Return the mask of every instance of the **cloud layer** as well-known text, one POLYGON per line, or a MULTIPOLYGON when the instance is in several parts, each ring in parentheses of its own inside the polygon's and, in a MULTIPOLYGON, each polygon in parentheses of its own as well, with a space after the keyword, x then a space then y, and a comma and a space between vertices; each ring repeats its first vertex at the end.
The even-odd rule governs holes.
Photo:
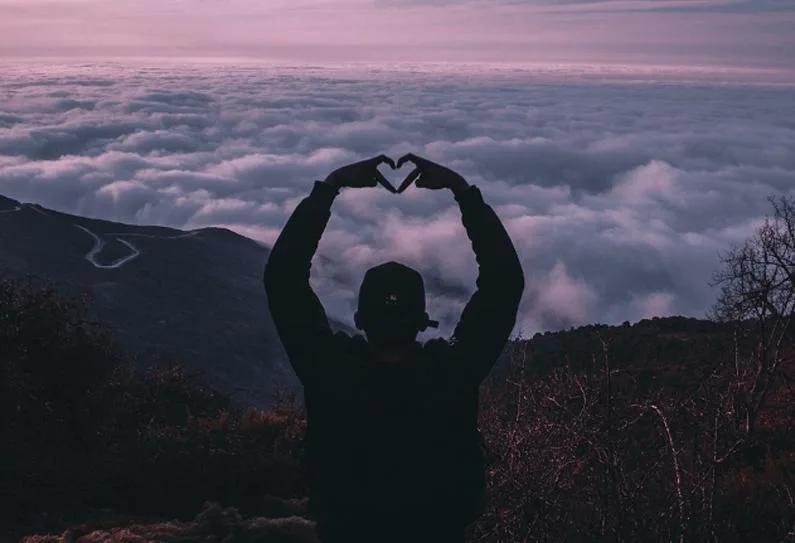
MULTIPOLYGON (((689 74, 690 81, 660 80, 660 74, 558 70, 544 72, 437 72, 414 69, 368 71, 263 67, 180 66, 163 64, 146 68, 109 65, 57 66, 5 65, 0 88, 0 194, 67 212, 120 221, 186 228, 223 225, 270 245, 295 206, 317 180, 339 165, 384 152, 396 157, 411 150, 455 168, 478 186, 506 223, 524 263, 528 284, 517 331, 526 334, 591 322, 614 323, 657 315, 680 314, 702 316, 715 297, 707 283, 718 264, 717 253, 746 237, 767 210, 767 195, 795 188, 795 94, 790 86, 707 82, 717 74, 689 74)), ((337 200, 313 270, 313 281, 330 313, 350 323, 359 282, 368 267, 393 258, 422 270, 428 284, 430 311, 448 334, 473 288, 477 269, 452 196, 413 188, 399 198, 379 189, 346 190, 337 200)))

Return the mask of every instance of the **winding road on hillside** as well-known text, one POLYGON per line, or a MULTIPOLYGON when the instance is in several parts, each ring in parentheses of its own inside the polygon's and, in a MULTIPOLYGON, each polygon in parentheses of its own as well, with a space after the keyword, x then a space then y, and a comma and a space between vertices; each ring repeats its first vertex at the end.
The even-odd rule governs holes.
POLYGON ((141 251, 129 242, 117 237, 117 241, 127 246, 131 251, 131 253, 108 264, 102 264, 97 261, 97 256, 106 245, 105 241, 96 234, 87 228, 80 225, 74 225, 78 228, 90 235, 94 240, 94 245, 90 251, 85 255, 85 259, 87 260, 98 269, 116 269, 140 256, 141 251))
MULTIPOLYGON (((170 236, 162 236, 138 233, 103 233, 99 235, 88 228, 78 224, 72 224, 86 233, 94 240, 94 244, 84 257, 90 264, 99 269, 118 269, 139 257, 143 252, 131 242, 121 238, 136 237, 153 239, 172 240, 194 237, 199 234, 199 231, 191 231, 186 233, 170 236), (108 236, 113 237, 129 249, 131 253, 104 265, 97 258, 107 244, 101 236, 108 236)), ((29 209, 41 215, 49 217, 53 216, 38 205, 32 204, 22 204, 10 209, 0 210, 0 214, 20 212, 24 209, 29 209)))
POLYGON ((103 235, 112 237, 129 248, 131 252, 127 255, 117 259, 107 264, 103 264, 98 261, 97 257, 107 243, 98 235, 84 226, 75 224, 76 227, 84 231, 94 239, 94 245, 84 258, 90 263, 98 269, 117 269, 139 257, 143 252, 130 242, 121 237, 139 237, 152 239, 173 240, 191 237, 198 235, 199 231, 194 231, 182 234, 171 236, 161 236, 137 233, 104 233, 103 235))

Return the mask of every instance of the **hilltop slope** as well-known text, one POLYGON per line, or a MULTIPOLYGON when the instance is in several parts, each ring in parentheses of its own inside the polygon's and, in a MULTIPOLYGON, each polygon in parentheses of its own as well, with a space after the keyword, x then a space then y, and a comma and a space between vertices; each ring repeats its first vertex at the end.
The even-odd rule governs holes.
POLYGON ((201 370, 207 377, 208 383, 237 400, 261 407, 268 405, 275 391, 297 384, 271 320, 260 276, 270 251, 255 241, 225 229, 205 228, 189 232, 161 227, 128 225, 66 214, 0 197, 0 278, 16 278, 31 274, 46 278, 72 291, 88 290, 93 297, 98 318, 109 324, 125 347, 148 363, 162 355, 183 362, 187 367, 201 370))

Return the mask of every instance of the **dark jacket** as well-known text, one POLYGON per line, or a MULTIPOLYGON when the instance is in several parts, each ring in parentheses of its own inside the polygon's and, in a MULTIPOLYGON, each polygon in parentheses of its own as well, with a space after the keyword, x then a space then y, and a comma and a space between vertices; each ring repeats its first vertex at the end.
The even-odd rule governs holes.
POLYGON ((311 261, 330 216, 330 207, 338 191, 328 184, 316 182, 310 195, 298 205, 275 243, 265 270, 264 281, 274 322, 292 365, 303 386, 308 421, 305 466, 311 493, 310 507, 319 519, 330 518, 343 523, 346 516, 380 518, 431 514, 467 524, 479 515, 485 482, 482 450, 477 426, 479 386, 501 354, 513 328, 524 286, 523 272, 513 244, 494 210, 483 201, 479 188, 472 186, 456 196, 464 225, 479 264, 478 288, 464 309, 451 340, 440 338, 414 344, 411 356, 397 366, 372 363, 371 348, 364 337, 332 332, 323 307, 309 284, 311 261))

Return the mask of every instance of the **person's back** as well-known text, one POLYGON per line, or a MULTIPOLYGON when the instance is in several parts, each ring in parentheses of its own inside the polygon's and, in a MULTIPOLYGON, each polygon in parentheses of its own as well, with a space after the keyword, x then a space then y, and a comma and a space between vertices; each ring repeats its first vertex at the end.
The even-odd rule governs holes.
POLYGON ((482 450, 477 429, 477 386, 457 381, 448 364, 449 349, 440 342, 419 343, 399 362, 387 365, 374 361, 367 345, 361 341, 340 338, 340 360, 346 358, 351 365, 338 371, 322 388, 306 391, 307 409, 312 429, 307 441, 308 467, 313 485, 313 499, 328 516, 324 521, 346 531, 350 525, 368 520, 377 525, 392 526, 394 517, 418 520, 421 516, 431 514, 435 522, 461 529, 478 514, 484 488, 482 450))
POLYGON ((524 282, 517 255, 497 216, 483 201, 478 190, 447 169, 414 156, 408 156, 418 167, 420 187, 453 189, 480 266, 478 289, 465 309, 451 341, 437 339, 421 344, 415 340, 418 332, 436 324, 425 311, 424 285, 418 272, 392 261, 368 270, 360 290, 356 324, 368 337, 332 333, 322 307, 308 284, 310 262, 329 217, 329 207, 340 186, 372 186, 375 178, 387 185, 375 168, 384 157, 342 168, 330 176, 327 184, 318 182, 310 195, 297 207, 273 249, 266 268, 265 283, 274 320, 285 348, 304 387, 308 421, 305 466, 310 489, 310 506, 322 541, 463 541, 464 528, 480 515, 485 486, 482 443, 477 429, 478 387, 500 354, 513 327, 524 282))

